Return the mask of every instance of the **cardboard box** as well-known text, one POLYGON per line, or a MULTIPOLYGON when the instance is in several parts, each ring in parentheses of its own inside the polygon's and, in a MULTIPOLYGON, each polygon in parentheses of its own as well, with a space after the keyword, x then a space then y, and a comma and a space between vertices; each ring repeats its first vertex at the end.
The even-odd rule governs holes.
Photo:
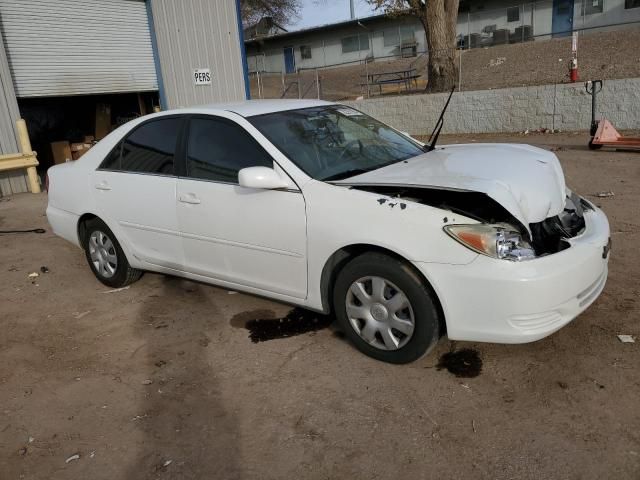
POLYGON ((53 158, 55 164, 59 164, 64 163, 73 159, 71 150, 70 145, 68 141, 59 141, 57 142, 53 142, 50 144, 53 158))
POLYGON ((72 143, 70 147, 71 149, 72 159, 75 160, 79 159, 82 156, 92 147, 92 144, 88 143, 72 143))
POLYGON ((95 139, 100 140, 106 136, 110 132, 111 122, 111 109, 109 104, 104 104, 100 103, 96 105, 95 130, 95 139))

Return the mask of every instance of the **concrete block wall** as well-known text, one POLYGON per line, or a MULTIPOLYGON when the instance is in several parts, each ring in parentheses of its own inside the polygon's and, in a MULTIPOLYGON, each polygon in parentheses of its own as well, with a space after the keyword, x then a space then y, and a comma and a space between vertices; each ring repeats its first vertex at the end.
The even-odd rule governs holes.
MULTIPOLYGON (((474 133, 519 132, 541 128, 558 129, 565 131, 588 130, 591 122, 591 96, 585 92, 584 83, 577 83, 463 92, 455 92, 445 116, 444 133, 474 133)), ((342 102, 377 118, 400 130, 416 135, 430 134, 449 94, 417 94, 413 95, 386 97, 377 97, 358 101, 342 102)), ((598 96, 597 118, 607 117, 619 129, 640 129, 640 78, 605 81, 602 92, 598 96)))

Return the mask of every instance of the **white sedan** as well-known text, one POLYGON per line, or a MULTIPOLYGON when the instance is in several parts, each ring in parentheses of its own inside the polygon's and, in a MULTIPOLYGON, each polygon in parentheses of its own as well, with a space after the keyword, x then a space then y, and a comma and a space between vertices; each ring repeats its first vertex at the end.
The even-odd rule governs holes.
POLYGON ((49 198, 47 217, 55 233, 82 248, 96 277, 107 286, 121 287, 139 279, 143 271, 161 272, 252 293, 334 315, 341 329, 359 350, 375 358, 394 363, 411 362, 427 352, 445 334, 456 340, 520 343, 541 339, 564 326, 590 305, 605 287, 609 246, 609 226, 605 213, 567 188, 559 161, 553 153, 532 146, 499 144, 428 146, 350 107, 323 101, 254 101, 169 111, 142 117, 115 130, 80 159, 48 170, 49 198))

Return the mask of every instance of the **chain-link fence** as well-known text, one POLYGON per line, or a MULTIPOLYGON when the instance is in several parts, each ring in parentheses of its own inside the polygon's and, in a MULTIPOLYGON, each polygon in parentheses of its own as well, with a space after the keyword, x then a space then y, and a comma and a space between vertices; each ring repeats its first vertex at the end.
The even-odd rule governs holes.
MULTIPOLYGON (((457 88, 461 90, 477 90, 568 82, 572 56, 572 32, 578 32, 578 70, 581 79, 640 77, 640 60, 637 53, 640 46, 640 0, 583 0, 579 1, 545 0, 503 8, 459 13, 457 49, 438 53, 455 58, 457 88)), ((291 47, 268 49, 249 56, 250 80, 252 98, 316 98, 335 101, 395 94, 407 94, 425 91, 428 80, 427 70, 428 60, 423 29, 419 24, 405 23, 388 27, 366 28, 356 35, 308 39, 293 42, 291 47)))

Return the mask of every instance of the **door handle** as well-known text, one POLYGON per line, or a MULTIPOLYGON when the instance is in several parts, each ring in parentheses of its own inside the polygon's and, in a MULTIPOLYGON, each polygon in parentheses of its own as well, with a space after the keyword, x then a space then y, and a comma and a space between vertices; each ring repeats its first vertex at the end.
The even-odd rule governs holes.
POLYGON ((95 188, 99 190, 107 191, 111 190, 111 188, 106 181, 103 181, 95 185, 95 188))
POLYGON ((181 195, 179 197, 179 201, 183 203, 192 204, 200 204, 201 200, 191 193, 187 194, 181 195))

